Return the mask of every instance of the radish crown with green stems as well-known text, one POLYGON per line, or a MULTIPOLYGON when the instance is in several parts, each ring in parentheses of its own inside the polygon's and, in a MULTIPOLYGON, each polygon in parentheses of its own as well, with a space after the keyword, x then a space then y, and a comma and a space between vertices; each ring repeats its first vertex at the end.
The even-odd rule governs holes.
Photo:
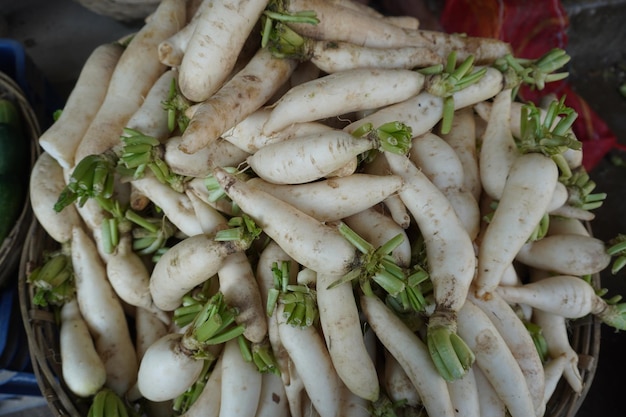
POLYGON ((95 395, 87 413, 87 417, 115 416, 124 417, 138 417, 139 413, 133 408, 128 406, 124 400, 110 388, 103 388, 95 395))
POLYGON ((41 307, 54 306, 61 306, 71 299, 75 296, 76 290, 74 283, 74 273, 70 256, 62 249, 48 254, 42 265, 34 269, 28 276, 27 281, 35 290, 33 297, 33 303, 41 307))
POLYGON ((316 294, 315 290, 305 285, 300 284, 296 285, 289 283, 289 262, 283 262, 272 264, 272 274, 275 286, 268 291, 268 298, 266 302, 266 310, 269 317, 273 314, 278 304, 284 304, 283 313, 286 323, 296 327, 306 327, 314 325, 319 320, 319 313, 316 300, 316 294))

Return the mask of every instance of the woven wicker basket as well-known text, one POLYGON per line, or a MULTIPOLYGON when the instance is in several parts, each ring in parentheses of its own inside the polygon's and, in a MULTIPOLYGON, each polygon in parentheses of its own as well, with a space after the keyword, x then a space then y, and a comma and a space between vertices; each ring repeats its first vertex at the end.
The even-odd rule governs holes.
MULTIPOLYGON (((40 263, 44 251, 57 248, 55 244, 47 235, 37 220, 33 220, 23 251, 20 265, 19 284, 19 293, 21 308, 29 342, 34 371, 39 383, 42 393, 56 416, 82 417, 86 415, 89 405, 83 400, 73 395, 66 387, 60 375, 60 357, 58 339, 58 330, 53 313, 32 303, 33 292, 26 280, 27 275, 40 263)), ((564 379, 561 380, 547 406, 545 417, 574 417, 582 403, 594 378, 600 346, 600 334, 602 322, 593 315, 570 323, 571 334, 570 338, 572 346, 579 354, 579 365, 584 387, 583 392, 579 395, 572 391, 564 379)), ((594 284, 600 286, 600 278, 597 274, 594 278, 594 284)))
POLYGON ((124 22, 130 22, 144 19, 155 10, 161 0, 74 0, 84 7, 97 14, 109 17, 124 22))
MULTIPOLYGON (((27 230, 32 219, 32 212, 28 195, 26 194, 24 204, 20 215, 10 233, 0 244, 0 287, 11 277, 15 276, 21 253, 21 248, 26 236, 27 230)), ((30 162, 31 168, 39 154, 39 148, 37 144, 37 140, 40 134, 40 127, 35 113, 28 101, 23 91, 15 81, 5 73, 0 72, 0 97, 6 98, 15 103, 20 114, 21 118, 24 122, 24 127, 25 140, 29 140, 30 162)))

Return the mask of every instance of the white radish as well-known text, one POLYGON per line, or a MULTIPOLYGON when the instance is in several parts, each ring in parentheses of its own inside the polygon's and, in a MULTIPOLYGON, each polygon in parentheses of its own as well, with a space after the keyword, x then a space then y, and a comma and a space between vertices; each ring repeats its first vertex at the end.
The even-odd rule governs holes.
POLYGON ((203 233, 209 235, 213 235, 220 230, 227 228, 227 220, 223 213, 219 211, 205 200, 202 199, 190 189, 185 190, 185 192, 194 207, 194 211, 202 228, 203 233))
POLYGON ((71 247, 71 256, 75 276, 76 294, 80 310, 92 336, 97 350, 104 362, 107 374, 106 386, 112 389, 119 395, 123 395, 134 383, 137 376, 138 362, 125 313, 121 303, 107 279, 105 266, 98 253, 95 243, 82 228, 75 227, 72 234, 71 247))
POLYGON ((241 209, 255 220, 256 224, 262 228, 264 232, 280 245, 284 251, 299 263, 319 273, 340 274, 346 273, 359 263, 359 257, 356 248, 345 239, 336 228, 322 223, 279 199, 248 185, 243 181, 221 169, 216 169, 214 175, 224 190, 241 209))
POLYGON ((82 226, 82 220, 76 209, 76 205, 69 205, 61 212, 54 211, 54 206, 66 185, 63 167, 50 154, 44 151, 40 154, 31 170, 29 182, 29 196, 33 214, 39 223, 49 236, 57 242, 62 244, 70 241, 72 236, 72 228, 82 226))
POLYGON ((427 67, 441 63, 441 57, 429 48, 421 46, 410 46, 384 49, 357 45, 349 42, 333 41, 320 41, 310 40, 307 55, 312 63, 328 74, 360 68, 395 69, 410 69, 427 67))
POLYGON ((385 390, 390 399, 395 402, 400 401, 405 401, 408 406, 415 407, 421 405, 421 400, 417 391, 407 374, 398 361, 385 348, 384 353, 384 369, 382 377, 382 383, 385 390))
POLYGON ((195 111, 182 135, 182 140, 179 146, 185 153, 193 153, 212 144, 218 137, 264 105, 287 80, 296 67, 296 60, 276 58, 265 48, 260 48, 242 70, 236 74, 207 99, 197 105, 195 111))
POLYGON ((226 258, 231 254, 245 249, 247 245, 240 241, 221 241, 215 240, 213 235, 198 234, 186 238, 167 250, 159 259, 155 265, 150 277, 150 291, 156 306, 165 311, 172 311, 180 305, 183 295, 215 275, 224 264, 226 258))
POLYGON ((449 201, 441 191, 406 157, 389 153, 385 153, 386 158, 393 173, 404 178, 405 185, 399 194, 402 200, 412 214, 424 238, 430 275, 434 288, 434 296, 439 308, 448 311, 458 311, 464 303, 475 271, 476 259, 473 245, 468 233, 460 221, 449 201), (451 252, 456 255, 450 257, 451 252))
POLYGON ((364 343, 362 327, 356 302, 351 283, 344 283, 329 289, 328 287, 342 277, 320 273, 317 276, 317 299, 320 323, 331 360, 339 377, 350 391, 358 396, 374 402, 379 396, 379 386, 378 377, 374 362, 370 357, 364 343))
POLYGON ((561 216, 551 216, 550 219, 547 235, 572 234, 576 234, 584 236, 590 236, 590 232, 587 226, 581 220, 577 219, 560 217, 561 216))
POLYGON ((287 323, 283 315, 283 304, 279 304, 274 314, 277 314, 279 336, 282 344, 288 353, 304 385, 307 394, 320 417, 335 417, 340 407, 341 391, 340 380, 336 372, 324 341, 314 326, 297 327, 287 323))
POLYGON ((477 385, 475 374, 475 368, 472 366, 462 378, 451 382, 447 382, 448 388, 453 406, 457 413, 456 415, 462 417, 484 417, 481 413, 479 397, 479 389, 477 385))
POLYGON ((328 132, 315 133, 272 144, 261 148, 247 158, 247 163, 258 176, 269 182, 280 184, 297 184, 309 182, 320 179, 343 167, 352 161, 357 156, 378 146, 375 140, 367 138, 357 138, 350 134, 341 130, 333 130, 328 132))
POLYGON ((141 361, 146 351, 152 343, 169 333, 168 323, 164 322, 162 318, 153 311, 138 306, 135 310, 134 323, 135 321, 135 343, 138 361, 141 361))
POLYGON ((88 155, 99 154, 120 144, 120 136, 129 118, 137 111, 150 89, 167 68, 158 61, 158 56, 155 51, 160 41, 168 37, 180 29, 185 24, 185 0, 163 0, 159 5, 145 25, 132 37, 132 41, 126 47, 113 71, 106 95, 98 111, 94 117, 77 148, 74 161, 78 162, 88 155))
POLYGON ((483 372, 507 408, 512 417, 535 416, 535 407, 524 376, 516 359, 493 323, 482 310, 468 300, 461 309, 458 316, 458 331, 476 356, 476 364, 483 372))
POLYGON ((267 121, 263 127, 263 133, 270 135, 275 133, 294 123, 309 122, 362 110, 374 109, 403 101, 418 94, 423 89, 425 77, 420 73, 412 70, 394 69, 377 69, 363 68, 329 74, 293 87, 282 96, 274 105, 267 121))
POLYGON ((187 47, 189 41, 194 32, 199 14, 198 13, 194 13, 188 23, 175 33, 160 42, 157 49, 159 60, 163 65, 174 68, 179 67, 182 61, 182 58, 187 47))
POLYGON ((262 375, 257 369, 253 362, 245 361, 240 350, 237 338, 228 340, 224 345, 222 356, 222 378, 219 416, 246 417, 255 415, 261 394, 262 375))
POLYGON ((141 178, 135 179, 131 181, 132 185, 145 196, 155 205, 160 208, 170 221, 184 234, 188 236, 196 235, 203 233, 202 228, 195 214, 194 208, 187 195, 176 191, 167 184, 162 183, 153 175, 147 173, 141 178))
POLYGON ((505 417, 507 416, 505 403, 500 398, 492 385, 478 366, 475 365, 471 368, 474 374, 479 396, 479 404, 481 417, 505 417))
POLYGON ((76 162, 74 158, 76 150, 78 146, 104 99, 113 72, 124 49, 119 43, 107 43, 98 46, 92 51, 84 63, 77 79, 67 99, 62 112, 58 119, 39 137, 38 142, 42 149, 49 154, 64 168, 69 168, 74 166, 76 162))
POLYGON ((504 271, 514 259, 521 247, 526 243, 544 215, 551 200, 558 178, 558 168, 552 159, 541 154, 532 153, 519 156, 515 161, 509 172, 500 200, 494 214, 486 228, 481 238, 478 254, 478 267, 476 280, 476 294, 480 297, 487 295, 497 287, 504 271))
POLYGON ((452 147, 440 137, 432 133, 427 133, 413 138, 409 156, 411 160, 449 200, 472 240, 477 236, 480 226, 480 213, 478 203, 469 189, 464 188, 464 166, 452 147))
POLYGON ((589 236, 570 234, 557 234, 546 236, 539 240, 527 243, 521 247, 514 259, 525 265, 562 274, 573 275, 584 275, 597 273, 605 269, 611 262, 611 256, 607 254, 605 244, 602 240, 589 236))
POLYGON ((525 379, 535 407, 536 415, 543 415, 545 411, 542 407, 545 388, 545 377, 542 362, 531 336, 526 327, 512 307, 497 293, 492 293, 488 301, 469 295, 472 302, 482 310, 489 318, 508 346, 520 367, 525 379))
POLYGON ((289 408, 288 401, 286 397, 285 388, 282 380, 280 376, 271 372, 262 373, 262 380, 260 397, 256 412, 255 417, 289 417, 289 408))
POLYGON ((94 342, 87 326, 80 312, 77 300, 73 298, 65 303, 61 309, 60 316, 59 350, 61 357, 61 373, 64 382, 72 393, 80 397, 90 397, 100 390, 105 384, 107 377, 105 366, 95 347, 94 342))
POLYGON ((147 399, 156 402, 164 401, 173 399, 185 392, 192 384, 196 382, 203 369, 203 360, 194 358, 181 344, 183 336, 181 333, 169 333, 156 341, 147 349, 141 361, 137 376, 137 386, 141 395, 147 399))
POLYGON ((198 16, 194 31, 190 38, 179 68, 179 88, 185 97, 194 102, 202 102, 215 93, 227 78, 235 66, 238 57, 249 35, 267 4, 267 1, 256 0, 252 1, 230 0, 228 1, 207 1, 201 3, 197 12, 198 16))
POLYGON ((208 176, 215 167, 222 166, 237 166, 244 162, 250 153, 243 150, 230 142, 220 138, 216 139, 214 143, 209 147, 202 148, 192 154, 181 151, 180 145, 183 139, 179 136, 175 136, 168 139, 164 146, 164 160, 167 164, 173 173, 189 177, 202 178, 208 176))
POLYGON ((401 188, 402 182, 400 177, 392 175, 379 176, 357 173, 348 176, 332 178, 301 184, 273 184, 258 178, 252 178, 246 182, 251 185, 276 197, 290 204, 311 216, 321 221, 336 221, 369 208, 381 202, 401 188))
POLYGON ((219 417, 221 395, 222 375, 222 355, 220 355, 217 360, 202 391, 186 412, 180 415, 182 417, 219 417))
POLYGON ((454 411, 446 381, 441 376, 435 367, 425 344, 377 297, 362 295, 360 299, 361 306, 369 324, 378 338, 400 364, 405 371, 415 387, 428 414, 434 416, 452 416, 456 415, 454 411))
POLYGON ((267 334, 267 320, 264 312, 264 306, 254 274, 252 266, 245 252, 239 251, 227 256, 222 265, 217 272, 220 290, 223 294, 225 303, 237 310, 237 314, 235 318, 236 323, 245 326, 244 337, 252 342, 259 343, 264 340, 267 334))
POLYGON ((445 140, 455 151, 463 167, 464 177, 464 188, 470 191, 478 202, 482 191, 482 187, 479 175, 478 165, 477 144, 476 145, 477 131, 474 114, 471 107, 466 107, 455 112, 450 131, 446 134, 441 134, 441 138, 445 140))

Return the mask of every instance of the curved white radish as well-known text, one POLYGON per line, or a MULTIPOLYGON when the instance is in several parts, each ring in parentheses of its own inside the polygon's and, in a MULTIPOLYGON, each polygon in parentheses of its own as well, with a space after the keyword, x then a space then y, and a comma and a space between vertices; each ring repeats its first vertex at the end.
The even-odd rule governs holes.
POLYGON ((239 251, 228 255, 217 272, 220 290, 223 294, 225 303, 238 311, 235 319, 236 323, 245 326, 244 337, 252 342, 259 343, 264 340, 267 334, 267 321, 263 304, 252 266, 245 252, 239 251))
POLYGON ((494 214, 486 228, 481 238, 478 254, 478 267, 476 280, 476 294, 480 297, 487 295, 497 287, 504 271, 514 259, 521 247, 526 243, 544 215, 554 193, 555 185, 558 181, 558 169, 554 161, 550 158, 541 154, 532 153, 518 156, 510 169, 500 200, 494 214))
POLYGON ((198 16, 194 31, 189 40, 179 68, 179 88, 185 97, 194 102, 200 102, 205 100, 215 93, 227 78, 235 66, 238 57, 252 29, 257 22, 268 2, 257 0, 252 1, 230 0, 228 1, 210 1, 202 2, 196 12, 198 16))
POLYGON ((186 238, 167 250, 159 259, 155 265, 150 278, 150 290, 154 302, 157 307, 165 311, 172 311, 180 305, 183 295, 193 288, 214 276, 224 264, 228 255, 245 249, 247 245, 239 241, 221 241, 215 240, 213 235, 199 234, 186 238))
POLYGON ((298 327, 288 324, 283 316, 283 304, 279 304, 274 314, 277 314, 279 336, 282 344, 288 353, 304 385, 307 394, 316 410, 321 417, 334 417, 339 409, 341 396, 341 384, 323 339, 314 326, 298 327))
POLYGON ((535 416, 535 407, 524 376, 516 359, 495 326, 482 310, 468 300, 461 309, 458 316, 458 331, 476 356, 476 364, 483 372, 506 406, 512 417, 522 417, 535 416))
POLYGON ((568 275, 584 275, 597 273, 605 269, 611 263, 611 258, 606 251, 605 243, 601 240, 590 236, 571 234, 557 234, 546 236, 539 240, 527 243, 521 247, 515 258, 519 262, 531 267, 568 275))
POLYGON ((399 190, 403 183, 400 177, 392 175, 379 176, 356 173, 345 177, 338 177, 300 184, 274 184, 257 177, 249 179, 247 183, 284 201, 313 217, 321 221, 336 221, 374 206, 399 190))
POLYGON ((137 386, 142 396, 151 401, 159 402, 173 399, 185 392, 198 379, 203 368, 203 360, 193 358, 181 345, 183 335, 179 333, 169 333, 156 341, 147 349, 141 361, 137 375, 137 386))
POLYGON ((54 211, 54 206, 66 184, 63 168, 50 154, 44 151, 40 154, 31 170, 29 182, 29 196, 33 214, 39 223, 51 238, 61 244, 69 242, 72 236, 72 228, 82 226, 82 220, 76 209, 76 205, 69 205, 61 212, 54 211))
POLYGON ((345 283, 332 288, 327 288, 333 283, 342 277, 333 275, 318 273, 316 289, 320 323, 330 358, 339 377, 350 391, 363 398, 374 402, 379 397, 379 385, 376 367, 364 344, 362 328, 356 301, 351 283, 345 283))
POLYGON ((433 416, 450 417, 456 415, 454 411, 446 381, 441 376, 434 366, 426 345, 377 297, 361 295, 360 300, 361 306, 369 324, 378 338, 396 359, 408 375, 416 389, 428 414, 433 416))
POLYGON ((257 369, 253 362, 249 362, 245 361, 240 350, 237 338, 226 341, 222 354, 222 378, 219 416, 246 417, 253 416, 256 412, 261 392, 262 375, 257 369))
POLYGON ((107 374, 104 363, 96 350, 92 337, 80 312, 77 300, 73 298, 65 303, 61 309, 60 316, 59 350, 61 357, 61 374, 65 383, 72 393, 80 397, 90 397, 100 390, 106 382, 107 374))
POLYGON ((193 153, 214 143, 218 137, 264 105, 289 78, 296 66, 296 60, 276 58, 267 48, 260 48, 248 62, 245 67, 234 75, 211 96, 197 105, 195 111, 182 135, 182 140, 179 146, 185 153, 193 153))
POLYGON ((221 399, 222 371, 222 355, 220 355, 217 360, 205 385, 202 391, 191 406, 179 417, 219 417, 220 403, 221 399))
POLYGON ((95 243, 82 228, 75 227, 72 234, 71 247, 71 257, 75 275, 76 295, 80 310, 93 338, 96 349, 104 362, 107 374, 106 385, 120 395, 124 395, 129 388, 134 384, 137 376, 138 362, 134 345, 131 336, 124 310, 120 301, 107 279, 105 265, 98 253, 95 243))
POLYGON ((214 171, 214 175, 224 190, 241 209, 255 220, 256 224, 262 228, 264 232, 280 245, 283 250, 299 263, 319 273, 340 274, 347 273, 359 263, 359 256, 355 247, 346 240, 336 228, 320 222, 281 200, 276 198, 249 185, 223 170, 218 168, 214 171))
POLYGON ((412 70, 394 69, 379 69, 363 68, 329 74, 293 87, 284 94, 273 106, 269 117, 263 127, 263 133, 269 135, 273 134, 295 123, 310 122, 341 115, 351 112, 379 108, 405 100, 418 94, 423 88, 425 77, 420 73, 412 70))
POLYGON ((159 60, 162 64, 174 68, 179 67, 182 61, 182 58, 187 47, 189 41, 194 32, 199 14, 198 13, 194 13, 188 23, 175 33, 160 42, 157 49, 159 60))
POLYGON ((349 163, 356 157, 364 152, 377 148, 376 141, 366 138, 357 138, 346 132, 339 130, 334 130, 327 132, 315 133, 268 145, 258 150, 247 158, 247 163, 258 176, 269 182, 280 184, 296 184, 309 182, 325 177, 349 163))
POLYGON ((39 137, 38 142, 42 149, 49 154, 64 168, 69 168, 74 166, 76 162, 74 156, 78 146, 104 99, 113 72, 124 49, 119 43, 107 43, 98 46, 92 51, 83 65, 79 75, 66 101, 62 112, 58 119, 39 137))

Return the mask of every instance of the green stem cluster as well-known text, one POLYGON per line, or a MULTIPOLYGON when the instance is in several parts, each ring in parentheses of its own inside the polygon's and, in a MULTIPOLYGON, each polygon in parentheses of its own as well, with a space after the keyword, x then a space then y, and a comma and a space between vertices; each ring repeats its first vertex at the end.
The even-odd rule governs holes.
POLYGON ((70 256, 62 251, 58 251, 54 253, 49 254, 43 264, 32 271, 28 276, 27 281, 35 290, 33 297, 33 303, 41 307, 54 306, 61 306, 71 299, 75 296, 74 273, 70 256))
POLYGON ((596 183, 591 179, 584 166, 581 166, 572 171, 572 175, 568 178, 561 181, 566 187, 568 191, 568 204, 574 207, 589 211, 599 208, 603 203, 607 195, 606 193, 593 193, 596 187, 596 183))
POLYGON ((283 304, 283 316, 286 322, 291 325, 297 327, 306 327, 314 325, 317 321, 319 317, 319 313, 316 300, 316 291, 306 285, 289 284, 289 262, 282 262, 272 264, 272 271, 274 283, 274 288, 269 289, 266 309, 267 313, 270 317, 274 312, 278 304, 283 304))

